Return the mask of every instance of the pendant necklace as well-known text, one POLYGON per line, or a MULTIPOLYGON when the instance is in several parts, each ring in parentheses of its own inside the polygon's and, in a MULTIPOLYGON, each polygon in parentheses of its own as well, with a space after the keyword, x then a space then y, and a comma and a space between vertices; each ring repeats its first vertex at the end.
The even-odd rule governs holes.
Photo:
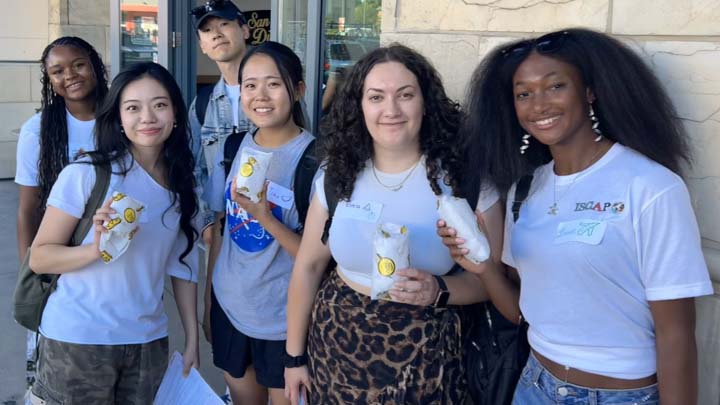
POLYGON ((407 175, 397 184, 393 185, 388 185, 382 182, 377 174, 374 162, 371 163, 372 171, 375 178, 378 183, 383 187, 391 191, 396 192, 403 188, 405 183, 412 175, 422 159, 418 159, 418 160, 409 171, 407 175))
MULTIPOLYGON (((554 169, 553 171, 553 203, 549 207, 547 214, 550 215, 557 215, 559 211, 558 202, 567 195, 577 180, 587 174, 587 172, 579 175, 575 176, 568 186, 564 193, 563 192, 558 199, 557 193, 557 189, 556 180, 558 176, 554 174, 554 169)), ((595 153, 591 157, 586 165, 584 170, 588 168, 594 163, 596 158, 599 156, 600 152, 605 148, 601 145, 595 153)))

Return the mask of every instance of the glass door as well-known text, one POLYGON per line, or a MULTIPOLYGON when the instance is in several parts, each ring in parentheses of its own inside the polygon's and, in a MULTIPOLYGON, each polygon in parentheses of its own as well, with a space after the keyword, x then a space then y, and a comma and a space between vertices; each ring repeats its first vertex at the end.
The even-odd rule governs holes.
POLYGON ((124 67, 132 63, 148 61, 157 62, 168 68, 168 17, 167 0, 113 0, 111 10, 111 33, 112 75, 116 74, 124 67))

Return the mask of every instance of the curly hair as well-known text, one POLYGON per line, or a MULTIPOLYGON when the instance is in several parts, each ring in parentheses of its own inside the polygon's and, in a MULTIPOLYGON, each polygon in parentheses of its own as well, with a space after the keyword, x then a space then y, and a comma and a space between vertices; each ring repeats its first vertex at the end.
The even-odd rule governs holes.
POLYGON ((419 135, 420 151, 426 156, 427 177, 434 193, 438 195, 442 192, 438 183, 440 178, 452 188, 454 196, 461 194, 460 181, 465 169, 464 146, 458 130, 463 117, 459 104, 453 101, 447 96, 438 73, 428 60, 417 52, 401 44, 392 44, 386 47, 380 47, 368 53, 354 66, 336 95, 331 108, 329 125, 322 138, 322 153, 326 160, 326 175, 335 187, 335 193, 339 199, 348 200, 351 196, 356 178, 373 154, 373 141, 364 121, 362 106, 362 97, 365 78, 375 65, 388 62, 397 62, 403 65, 415 76, 422 92, 425 113, 423 117, 419 135))
POLYGON ((68 148, 68 135, 65 99, 54 92, 47 70, 46 62, 51 50, 62 45, 76 48, 87 54, 97 83, 94 91, 95 111, 98 110, 108 90, 106 69, 97 51, 87 42, 77 37, 66 36, 56 39, 45 48, 40 59, 41 75, 41 120, 39 140, 38 176, 40 203, 41 210, 45 210, 45 204, 51 189, 62 169, 69 163, 68 148))
POLYGON ((687 136, 673 105, 658 79, 638 55, 616 39, 604 34, 585 29, 565 29, 544 36, 562 38, 550 49, 537 49, 538 39, 520 40, 494 49, 481 63, 472 76, 467 105, 468 116, 462 130, 471 141, 470 152, 474 158, 471 162, 471 171, 483 177, 492 178, 499 189, 504 192, 523 175, 552 159, 549 148, 531 137, 528 152, 520 156, 521 138, 525 132, 521 127, 516 116, 512 88, 513 76, 520 65, 533 51, 574 66, 580 73, 585 87, 590 88, 595 97, 593 106, 605 137, 635 150, 679 174, 682 161, 691 162, 687 136))
POLYGON ((172 194, 172 203, 165 213, 174 208, 175 204, 179 202, 180 218, 180 227, 187 240, 186 248, 179 257, 179 261, 187 266, 184 259, 190 252, 199 234, 193 225, 193 217, 198 213, 198 204, 195 193, 194 160, 190 147, 190 137, 187 112, 181 91, 172 75, 161 65, 151 62, 144 62, 131 65, 119 73, 114 79, 104 103, 96 114, 95 136, 97 149, 94 153, 93 164, 117 163, 120 168, 120 175, 126 175, 135 163, 134 159, 124 159, 130 152, 131 142, 121 130, 120 107, 122 93, 129 84, 146 77, 156 80, 165 88, 173 105, 176 125, 163 145, 161 156, 165 166, 165 172, 168 188, 172 194))

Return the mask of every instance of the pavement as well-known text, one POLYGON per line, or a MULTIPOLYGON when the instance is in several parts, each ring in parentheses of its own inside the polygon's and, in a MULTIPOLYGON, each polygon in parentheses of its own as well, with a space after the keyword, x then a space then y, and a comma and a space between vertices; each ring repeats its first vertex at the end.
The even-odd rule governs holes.
MULTIPOLYGON (((5 263, 0 269, 0 331, 6 331, 0 334, 0 405, 18 405, 24 403, 25 381, 25 370, 26 330, 15 323, 12 317, 12 298, 19 266, 19 261, 17 256, 16 217, 18 202, 18 186, 11 180, 0 180, 0 229, 7 230, 0 233, 0 263, 5 263)), ((177 311, 169 280, 166 282, 165 301, 166 312, 169 318, 169 342, 171 354, 176 350, 181 352, 184 346, 184 334, 177 311)), ((223 394, 225 390, 222 374, 212 363, 210 347, 204 338, 200 328, 200 373, 218 394, 223 394)), ((204 269, 200 274, 200 283, 198 287, 198 319, 201 320, 205 274, 204 269)))

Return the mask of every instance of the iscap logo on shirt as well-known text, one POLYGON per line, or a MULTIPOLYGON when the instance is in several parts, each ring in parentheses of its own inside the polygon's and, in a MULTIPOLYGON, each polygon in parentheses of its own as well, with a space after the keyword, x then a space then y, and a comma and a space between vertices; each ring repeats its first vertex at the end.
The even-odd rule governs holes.
POLYGON ((588 201, 584 202, 576 202, 575 212, 588 211, 593 210, 591 211, 605 212, 609 211, 615 214, 618 214, 623 212, 625 208, 624 202, 605 202, 588 201))

